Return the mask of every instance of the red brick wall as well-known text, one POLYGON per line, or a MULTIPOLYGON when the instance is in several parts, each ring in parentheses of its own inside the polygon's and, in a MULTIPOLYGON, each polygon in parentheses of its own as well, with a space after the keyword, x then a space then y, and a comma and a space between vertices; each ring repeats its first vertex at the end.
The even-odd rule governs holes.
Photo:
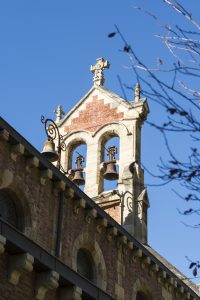
POLYGON ((80 111, 78 117, 72 119, 71 121, 71 125, 63 127, 65 132, 70 132, 74 130, 86 130, 94 132, 95 131, 104 124, 107 123, 114 121, 118 121, 122 119, 124 115, 123 112, 117 112, 117 108, 112 108, 111 109, 110 104, 106 104, 104 103, 104 99, 98 99, 98 95, 92 97, 92 102, 86 104, 86 108, 85 109, 80 111))
MULTIPOLYGON (((23 156, 15 162, 10 159, 10 145, 2 140, 0 142, 0 169, 2 173, 7 169, 12 170, 14 175, 14 187, 19 190, 23 191, 24 197, 28 204, 32 222, 32 239, 48 251, 53 254, 55 235, 55 223, 57 213, 58 191, 55 194, 55 185, 50 179, 45 186, 41 185, 40 180, 41 171, 37 168, 33 169, 30 173, 25 172, 26 158, 23 156)), ((100 232, 97 231, 97 224, 95 219, 88 224, 85 218, 86 210, 82 209, 77 216, 73 211, 73 207, 75 199, 68 198, 65 194, 63 213, 63 217, 62 234, 61 238, 62 242, 62 251, 61 260, 68 265, 72 267, 72 250, 76 239, 81 233, 89 236, 97 242, 102 252, 105 261, 107 276, 107 292, 115 298, 115 285, 118 280, 118 273, 117 265, 119 246, 116 237, 108 241, 105 228, 100 232)), ((125 294, 125 300, 131 300, 133 287, 134 284, 138 278, 145 284, 151 295, 153 300, 163 300, 161 295, 164 282, 158 283, 155 276, 151 277, 150 270, 146 267, 142 268, 142 260, 140 259, 133 261, 133 253, 125 246, 123 250, 121 259, 125 268, 125 275, 121 283, 124 288, 125 294)), ((0 255, 0 300, 33 299, 35 279, 35 273, 25 274, 20 279, 19 285, 16 287, 7 282, 7 276, 8 256, 5 254, 0 255)), ((119 215, 120 206, 108 208, 109 214, 114 216, 119 215)), ((56 299, 55 292, 50 291, 46 299, 56 299)), ((179 300, 174 295, 173 300, 179 300)))

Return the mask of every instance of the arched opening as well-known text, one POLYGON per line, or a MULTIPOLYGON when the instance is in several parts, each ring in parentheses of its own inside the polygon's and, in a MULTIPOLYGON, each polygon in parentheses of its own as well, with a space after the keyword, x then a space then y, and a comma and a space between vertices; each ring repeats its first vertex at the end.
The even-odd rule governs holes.
POLYGON ((136 296, 136 300, 148 300, 145 294, 144 293, 139 291, 136 296))
POLYGON ((84 231, 83 233, 79 234, 74 242, 74 244, 72 250, 72 268, 76 271, 77 271, 84 276, 86 276, 79 270, 84 270, 85 274, 91 274, 87 278, 93 282, 99 287, 104 290, 106 290, 107 284, 107 271, 105 262, 103 254, 99 245, 95 239, 90 235, 84 231), (85 262, 86 263, 86 267, 84 269, 84 267, 85 262))
POLYGON ((116 134, 112 133, 113 134, 106 135, 102 142, 101 151, 101 162, 104 162, 104 170, 101 177, 102 191, 106 191, 110 190, 117 189, 118 185, 118 181, 119 167, 117 163, 118 162, 120 153, 119 152, 119 138, 116 134))
POLYGON ((14 193, 9 190, 5 189, 1 190, 0 191, 0 217, 8 223, 16 228, 21 231, 24 231, 24 225, 25 227, 24 220, 23 209, 19 201, 14 193))
POLYGON ((84 277, 93 282, 96 283, 95 273, 94 262, 91 255, 87 249, 80 248, 78 251, 77 256, 77 272, 84 277))
POLYGON ((70 151, 69 167, 72 171, 72 176, 71 178, 74 183, 78 185, 81 190, 84 190, 85 185, 85 181, 86 175, 84 170, 86 165, 87 145, 83 141, 79 141, 72 145, 70 151))

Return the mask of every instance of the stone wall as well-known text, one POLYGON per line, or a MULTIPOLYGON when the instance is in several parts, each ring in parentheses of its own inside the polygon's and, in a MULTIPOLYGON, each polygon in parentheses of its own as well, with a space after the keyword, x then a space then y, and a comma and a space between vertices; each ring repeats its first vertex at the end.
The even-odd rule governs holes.
MULTIPOLYGON (((162 264, 160 265, 147 252, 141 244, 141 250, 124 234, 119 231, 116 222, 116 227, 110 224, 110 218, 104 214, 98 212, 96 206, 91 207, 84 198, 74 192, 73 185, 69 186, 65 182, 53 180, 53 169, 44 169, 38 162, 38 158, 29 156, 22 143, 12 144, 12 140, 7 136, 6 132, 1 131, 0 148, 0 189, 5 189, 13 192, 16 197, 16 201, 20 201, 25 221, 24 233, 51 254, 55 254, 55 248, 58 208, 60 193, 64 193, 63 218, 61 233, 61 239, 60 260, 70 267, 76 270, 76 256, 79 248, 87 249, 91 254, 96 272, 96 284, 114 298, 122 300, 128 300, 135 299, 137 291, 143 291, 148 299, 165 300, 194 299, 188 291, 178 283, 176 277, 171 277, 170 272, 167 274, 162 264)), ((50 280, 51 284, 46 282, 47 287, 52 285, 54 289, 49 289, 44 297, 38 296, 41 292, 37 285, 45 280, 32 270, 33 258, 25 255, 13 257, 3 252, 0 256, 0 300, 10 299, 70 299, 61 297, 61 289, 57 287, 56 278, 50 280), (17 273, 20 269, 20 277, 16 279, 17 273)))

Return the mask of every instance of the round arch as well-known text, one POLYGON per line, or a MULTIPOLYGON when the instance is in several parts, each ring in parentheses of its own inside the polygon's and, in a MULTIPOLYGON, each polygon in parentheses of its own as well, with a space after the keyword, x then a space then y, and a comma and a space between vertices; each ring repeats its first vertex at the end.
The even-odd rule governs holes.
MULTIPOLYGON (((87 147, 89 140, 91 137, 90 133, 86 131, 77 131, 69 134, 69 136, 65 137, 64 142, 65 142, 67 146, 67 150, 66 150, 64 159, 62 159, 62 162, 65 167, 66 165, 67 170, 71 169, 72 163, 72 155, 71 155, 74 149, 78 146, 82 144, 86 144, 87 147)), ((87 161, 87 158, 86 159, 87 161)))
POLYGON ((86 251, 91 257, 94 264, 94 276, 95 284, 97 284, 101 289, 106 290, 107 283, 106 266, 102 251, 100 247, 96 241, 86 233, 81 233, 76 239, 73 246, 72 253, 72 267, 76 272, 78 268, 77 261, 77 256, 80 249, 82 249, 86 251))
POLYGON ((153 299, 147 287, 146 288, 146 284, 139 279, 137 279, 133 286, 133 295, 132 300, 153 300, 153 299))
POLYGON ((32 226, 30 209, 26 198, 23 191, 15 184, 10 185, 12 186, 1 188, 0 191, 0 203, 1 201, 0 207, 8 210, 1 214, 3 219, 4 217, 6 221, 21 231, 26 235, 30 237, 31 235, 31 230, 32 226))

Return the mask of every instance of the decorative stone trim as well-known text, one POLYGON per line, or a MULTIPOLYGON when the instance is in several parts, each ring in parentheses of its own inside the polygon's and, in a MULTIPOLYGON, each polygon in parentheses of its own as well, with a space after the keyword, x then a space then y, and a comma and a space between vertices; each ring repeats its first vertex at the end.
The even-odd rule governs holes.
POLYGON ((82 289, 77 286, 72 286, 74 287, 64 287, 59 289, 59 300, 81 300, 82 298, 82 289))
POLYGON ((103 218, 104 219, 99 219, 97 220, 97 224, 96 228, 99 233, 101 233, 102 229, 107 227, 108 226, 108 222, 107 219, 103 218))
POLYGON ((0 254, 3 254, 5 250, 6 240, 6 238, 4 236, 0 235, 0 254))
POLYGON ((34 257, 28 253, 24 253, 22 254, 18 254, 10 256, 9 260, 8 269, 8 281, 14 285, 17 285, 19 281, 21 275, 24 271, 31 272, 32 272, 33 269, 34 257))
POLYGON ((25 147, 21 144, 15 144, 17 145, 12 145, 11 150, 11 159, 16 162, 16 161, 18 157, 23 155, 25 151, 25 147))
POLYGON ((76 214, 78 214, 80 209, 84 209, 86 206, 86 201, 83 199, 77 199, 79 200, 75 200, 73 208, 73 212, 76 214))
POLYGON ((53 177, 53 172, 49 169, 45 170, 42 170, 40 176, 40 181, 43 186, 47 184, 46 183, 47 181, 52 179, 53 177))
POLYGON ((118 241, 122 244, 126 245, 127 243, 127 237, 124 235, 118 237, 118 241))
POLYGON ((59 190, 60 191, 65 191, 66 187, 66 186, 65 182, 61 180, 62 181, 57 181, 55 184, 55 188, 59 190))
POLYGON ((126 254, 128 250, 127 245, 127 237, 123 235, 122 236, 118 236, 116 243, 117 249, 121 249, 124 255, 125 254, 126 254))
POLYGON ((73 199, 75 194, 74 190, 71 188, 67 188, 65 192, 66 197, 69 198, 73 199))
POLYGON ((137 249, 133 250, 133 260, 135 260, 135 258, 141 258, 143 253, 141 249, 137 249))
POLYGON ((96 218, 97 216, 97 210, 95 209, 89 209, 86 214, 86 215, 85 219, 88 224, 92 221, 91 220, 96 218))
POLYGON ((151 261, 150 257, 145 257, 147 258, 143 258, 145 259, 143 260, 145 264, 150 265, 151 265, 151 261))
POLYGON ((133 242, 129 241, 128 242, 128 248, 131 250, 133 250, 134 246, 133 248, 133 242))
POLYGON ((116 227, 111 227, 107 229, 107 233, 106 234, 108 241, 111 241, 113 237, 117 236, 118 231, 116 227))
POLYGON ((159 266, 156 264, 155 263, 152 267, 152 269, 154 272, 158 272, 159 270, 159 266))
POLYGON ((3 129, 4 130, 0 130, 0 138, 6 141, 10 140, 9 139, 9 134, 7 130, 3 129))
POLYGON ((39 159, 35 157, 31 157, 33 158, 28 158, 26 161, 26 171, 30 173, 32 168, 38 168, 39 166, 39 159))
POLYGON ((164 279, 168 278, 167 277, 166 271, 162 270, 161 273, 162 278, 164 279))
POLYGON ((58 281, 59 279, 59 275, 57 272, 53 271, 45 271, 37 274, 36 284, 35 297, 37 300, 41 300, 45 299, 45 296, 48 290, 51 289, 57 289, 59 285, 58 281))

